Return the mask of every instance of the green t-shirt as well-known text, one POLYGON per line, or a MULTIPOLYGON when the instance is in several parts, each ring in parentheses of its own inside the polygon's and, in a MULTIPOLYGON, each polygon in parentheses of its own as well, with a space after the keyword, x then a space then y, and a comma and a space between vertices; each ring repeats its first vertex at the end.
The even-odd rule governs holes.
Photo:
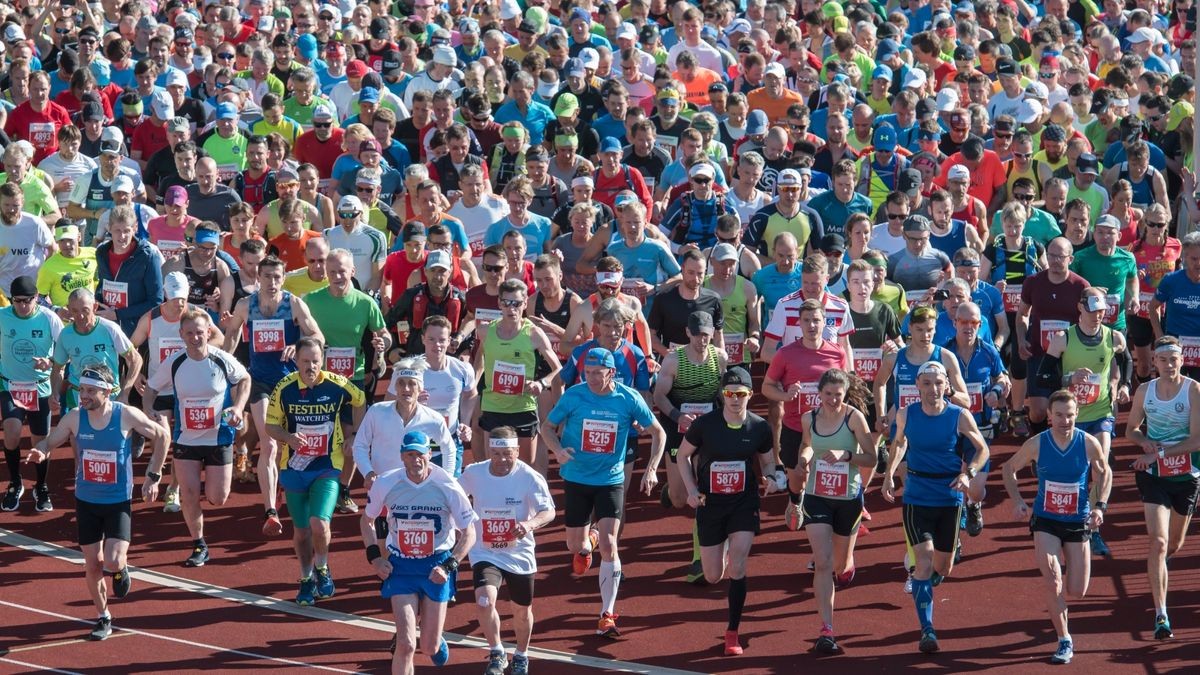
POLYGON ((37 277, 37 285, 39 294, 49 297, 54 306, 61 307, 66 305, 70 293, 79 288, 95 289, 97 282, 96 252, 94 247, 81 247, 76 257, 68 259, 60 253, 55 254, 45 261, 39 269, 37 277))
POLYGON ((238 131, 231 137, 227 139, 216 133, 212 134, 203 144, 203 148, 217 164, 220 180, 224 182, 230 179, 235 174, 242 171, 246 168, 246 147, 248 143, 248 138, 238 131))
POLYGON ((333 103, 323 96, 318 95, 313 97, 307 106, 301 104, 293 97, 288 98, 283 102, 284 116, 293 120, 306 127, 312 126, 312 115, 316 107, 322 104, 331 110, 335 109, 333 103))
POLYGON ((1070 269, 1090 282, 1092 286, 1106 288, 1110 304, 1115 296, 1118 306, 1114 320, 1104 323, 1118 331, 1125 330, 1125 313, 1124 309, 1126 284, 1129 279, 1137 280, 1138 276, 1137 263, 1132 253, 1118 247, 1110 256, 1103 256, 1094 245, 1075 253, 1070 269))
MULTIPOLYGON (((30 213, 37 216, 41 216, 58 210, 56 199, 51 189, 39 175, 40 172, 31 167, 26 173, 20 184, 23 193, 24 201, 23 211, 30 213)), ((0 184, 8 182, 8 172, 0 172, 0 184)))
POLYGON ((342 375, 353 381, 362 381, 364 377, 364 356, 362 348, 364 333, 382 330, 385 326, 384 319, 378 305, 369 295, 353 288, 342 298, 334 297, 328 287, 304 295, 304 301, 321 330, 326 342, 326 370, 342 375), (353 370, 349 368, 350 350, 353 350, 353 370))
MULTIPOLYGON (((1062 235, 1061 229, 1052 215, 1041 209, 1034 207, 1024 226, 1023 234, 1037 241, 1045 247, 1053 239, 1062 235)), ((998 210, 993 218, 992 224, 990 228, 990 238, 994 239, 995 237, 1003 234, 1003 230, 1001 218, 1001 214, 998 210)))
POLYGON ((1077 198, 1081 199, 1090 206, 1090 227, 1094 227, 1096 222, 1101 214, 1105 213, 1108 202, 1108 198, 1098 183, 1094 183, 1087 189, 1080 189, 1073 180, 1068 180, 1069 189, 1067 198, 1068 202, 1077 198))
POLYGON ((52 355, 55 344, 63 328, 62 322, 51 309, 37 306, 33 315, 24 318, 17 315, 11 306, 0 309, 0 376, 4 381, 4 389, 18 395, 13 387, 19 384, 36 384, 37 396, 43 398, 50 395, 50 381, 49 372, 36 370, 33 365, 33 357, 48 358, 52 355))

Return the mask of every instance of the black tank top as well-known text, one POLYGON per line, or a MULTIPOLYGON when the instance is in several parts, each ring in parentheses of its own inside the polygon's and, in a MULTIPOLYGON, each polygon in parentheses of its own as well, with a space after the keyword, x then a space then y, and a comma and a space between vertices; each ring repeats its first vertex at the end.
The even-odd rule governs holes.
POLYGON ((214 260, 212 271, 206 274, 200 274, 193 269, 190 256, 185 254, 185 266, 183 271, 189 282, 189 291, 188 302, 200 306, 205 306, 206 298, 218 284, 216 264, 214 260))
POLYGON ((578 296, 575 292, 569 289, 563 288, 564 296, 561 305, 557 311, 551 312, 547 310, 544 303, 544 299, 541 293, 536 294, 534 311, 535 315, 539 316, 564 329, 566 328, 570 317, 570 310, 572 302, 572 298, 578 296))

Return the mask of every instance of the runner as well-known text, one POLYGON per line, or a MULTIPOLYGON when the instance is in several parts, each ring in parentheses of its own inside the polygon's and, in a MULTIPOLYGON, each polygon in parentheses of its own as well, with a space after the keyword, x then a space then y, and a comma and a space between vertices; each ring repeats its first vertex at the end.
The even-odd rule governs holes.
POLYGON ((989 450, 972 417, 966 410, 946 400, 950 387, 946 367, 936 360, 920 365, 917 381, 919 400, 896 411, 896 430, 891 443, 890 461, 883 479, 882 494, 887 501, 894 502, 896 495, 895 475, 900 463, 906 461, 907 471, 903 493, 903 519, 906 543, 913 550, 915 569, 911 576, 913 598, 921 628, 919 650, 924 653, 938 652, 939 646, 933 623, 933 587, 952 572, 964 492, 971 491, 971 481, 988 460, 989 450), (957 450, 963 438, 975 446, 976 452, 971 462, 964 462, 957 450))
POLYGON ((294 347, 296 370, 284 376, 272 393, 266 416, 266 433, 281 445, 279 483, 283 487, 294 529, 293 544, 300 566, 300 585, 296 600, 299 606, 312 606, 317 600, 331 598, 336 590, 328 565, 330 523, 338 496, 338 479, 346 453, 340 421, 344 407, 365 405, 364 393, 342 376, 323 370, 326 356, 319 338, 308 336, 299 339, 294 347))
POLYGON ((473 444, 472 450, 478 460, 483 455, 491 428, 505 425, 515 427, 520 439, 522 461, 536 466, 538 453, 537 434, 537 396, 546 389, 561 366, 547 335, 524 316, 528 299, 526 286, 521 280, 507 279, 499 285, 501 316, 487 327, 475 358, 474 369, 482 375, 483 385, 479 425, 483 433, 480 444, 473 444))
POLYGON ((365 517, 375 525, 362 528, 368 562, 383 581, 381 595, 390 602, 397 631, 392 661, 392 673, 414 673, 413 661, 418 645, 417 632, 420 627, 420 649, 439 667, 449 661, 448 645, 442 635, 448 602, 454 594, 460 562, 474 544, 476 536, 474 522, 478 519, 464 491, 451 475, 430 462, 430 439, 421 431, 410 431, 402 437, 401 454, 402 466, 383 473, 369 488, 365 517), (380 548, 380 535, 385 539, 386 558, 380 548))
POLYGON ((227 322, 225 352, 236 353, 245 326, 249 345, 248 364, 252 382, 250 396, 252 419, 261 443, 257 472, 258 480, 265 507, 263 534, 278 537, 284 529, 276 511, 279 451, 274 438, 267 433, 266 417, 272 391, 281 380, 294 371, 295 343, 301 337, 313 337, 320 341, 324 338, 303 301, 282 289, 285 272, 284 262, 272 255, 268 255, 260 261, 258 268, 259 289, 247 297, 239 300, 227 322))
MULTIPOLYGON (((9 296, 13 304, 0 310, 0 381, 4 382, 0 395, 0 414, 3 420, 5 459, 10 477, 10 484, 0 504, 1 511, 16 511, 25 490, 20 471, 19 447, 24 425, 28 423, 32 446, 36 446, 49 433, 51 414, 50 396, 51 387, 49 374, 54 347, 63 329, 63 323, 51 309, 40 304, 36 281, 30 276, 19 276, 11 283, 9 296)), ((42 462, 36 466, 36 480, 33 490, 35 508, 39 513, 53 510, 47 481, 48 463, 42 462)))
POLYGON ((469 555, 473 572, 479 620, 491 650, 485 675, 503 675, 509 663, 501 638, 501 622, 496 606, 501 582, 507 585, 513 609, 513 622, 517 645, 512 661, 512 675, 527 675, 529 668, 528 651, 532 636, 533 616, 534 575, 537 570, 533 532, 551 522, 555 514, 555 505, 546 481, 538 472, 518 458, 519 446, 515 429, 498 427, 492 431, 489 446, 489 461, 476 463, 466 469, 459 480, 463 490, 471 497, 476 515, 476 538, 469 555))
POLYGON ((621 564, 618 552, 618 533, 623 514, 623 469, 627 435, 632 423, 649 430, 651 437, 651 456, 641 483, 641 492, 649 496, 658 482, 657 471, 663 456, 666 434, 640 395, 635 391, 615 381, 615 360, 611 351, 595 347, 587 353, 584 369, 586 383, 569 388, 541 424, 539 430, 542 438, 559 463, 564 484, 566 543, 571 552, 591 563, 590 551, 599 546, 601 558, 599 581, 601 604, 597 634, 612 638, 619 637, 615 607, 621 575, 621 564), (593 511, 597 517, 598 539, 588 533, 593 511))
POLYGON ((816 644, 817 653, 834 654, 840 651, 833 629, 834 590, 848 587, 855 575, 854 548, 864 510, 864 486, 859 469, 877 464, 876 446, 862 409, 867 403, 867 391, 863 383, 839 368, 823 372, 817 386, 819 405, 801 418, 803 443, 790 491, 803 493, 804 526, 814 553, 814 591, 822 624, 816 644))
POLYGON ((90 289, 80 288, 70 293, 67 307, 73 320, 64 328, 55 344, 51 378, 52 390, 57 382, 59 390, 51 392, 53 396, 59 397, 64 411, 78 407, 79 378, 82 370, 104 364, 115 374, 123 360, 129 374, 112 393, 121 402, 128 401, 130 391, 141 369, 142 359, 116 322, 96 315, 97 304, 95 296, 90 289), (67 378, 63 372, 68 365, 67 378))
POLYGON ((1005 487, 1013 504, 1013 514, 1019 520, 1029 520, 1029 528, 1034 538, 1035 561, 1043 579, 1047 609, 1058 638, 1058 646, 1050 661, 1056 664, 1068 664, 1073 658, 1073 640, 1068 627, 1067 598, 1082 599, 1086 593, 1090 579, 1089 530, 1095 532, 1103 524, 1112 482, 1105 451, 1095 438, 1075 425, 1078 407, 1073 391, 1058 390, 1049 397, 1050 429, 1030 438, 1004 466, 1005 487), (1017 473, 1035 460, 1038 483, 1037 497, 1032 507, 1021 496, 1017 473), (1089 492, 1099 495, 1093 507, 1089 507, 1089 492))
POLYGON ((99 616, 88 637, 92 640, 104 640, 113 633, 104 574, 112 574, 112 595, 123 599, 130 591, 132 579, 127 567, 127 554, 132 534, 131 519, 133 484, 133 455, 130 435, 135 432, 141 434, 154 447, 141 493, 144 502, 156 501, 168 442, 166 430, 133 407, 112 400, 111 394, 117 386, 113 371, 104 363, 80 368, 78 387, 81 408, 66 413, 48 436, 30 450, 26 462, 45 463, 51 451, 69 441, 74 448, 76 469, 75 482, 77 539, 84 557, 86 586, 99 616))
POLYGON ((1155 613, 1154 639, 1163 640, 1174 637, 1167 609, 1167 597, 1169 581, 1168 565, 1170 558, 1181 550, 1194 511, 1200 484, 1200 442, 1200 384, 1182 374, 1183 350, 1178 337, 1164 336, 1154 342, 1154 365, 1160 377, 1141 385, 1135 394, 1126 427, 1126 438, 1138 446, 1142 453, 1134 463, 1136 483, 1142 500, 1150 547, 1147 562, 1147 569, 1155 613))
MULTIPOLYGON (((363 475, 368 492, 378 476, 402 466, 401 457, 395 450, 395 438, 403 438, 409 431, 419 431, 430 440, 431 461, 452 476, 459 473, 454 443, 444 417, 439 411, 419 402, 427 394, 424 390, 426 363, 418 357, 408 357, 396 363, 389 393, 394 393, 396 399, 375 403, 367 409, 352 448, 356 465, 363 475)), ((434 330, 444 330, 444 326, 434 330)))
POLYGON ((915 309, 908 315, 911 342, 897 351, 884 355, 874 382, 873 395, 876 407, 877 430, 884 433, 897 433, 894 425, 898 410, 918 401, 920 396, 917 379, 921 366, 930 361, 940 363, 946 372, 950 390, 951 402, 965 408, 969 408, 969 396, 957 360, 951 352, 934 343, 936 328, 936 311, 932 307, 922 306, 915 309))
POLYGON ((577 339, 592 335, 594 330, 593 315, 599 304, 605 299, 615 298, 633 311, 635 321, 627 327, 625 338, 642 350, 648 360, 648 366, 652 372, 658 371, 658 363, 654 356, 652 349, 649 327, 646 321, 641 302, 634 296, 623 293, 624 269, 619 260, 610 256, 604 256, 597 261, 595 279, 597 291, 591 294, 581 306, 574 309, 565 332, 577 339))
POLYGON ((1163 337, 1166 329, 1170 328, 1170 334, 1178 337, 1183 348, 1183 373, 1192 380, 1200 377, 1200 323, 1200 232, 1193 232, 1181 238, 1182 258, 1181 269, 1168 273, 1160 280, 1149 310, 1149 317, 1155 339, 1163 337))
POLYGON ((758 485, 762 482, 766 495, 781 488, 775 483, 771 430, 766 420, 748 411, 753 385, 750 374, 741 366, 733 366, 721 378, 722 409, 700 416, 688 428, 677 459, 689 506, 696 509, 696 521, 704 578, 710 584, 719 583, 728 569, 729 580, 728 599, 729 617, 725 635, 725 655, 732 656, 743 654, 738 633, 747 593, 746 564, 754 537, 760 530, 758 485))
POLYGON ((758 292, 748 277, 736 273, 739 265, 738 251, 733 245, 722 242, 713 247, 710 253, 711 274, 703 281, 704 287, 713 291, 720 297, 723 319, 723 344, 729 363, 749 365, 759 351, 762 339, 760 306, 758 292))
MULTIPOLYGON (((179 317, 176 332, 184 347, 179 351, 169 351, 147 381, 143 407, 148 417, 166 419, 160 411, 159 392, 171 392, 165 397, 174 419, 172 439, 174 443, 177 480, 180 486, 180 501, 193 546, 191 555, 183 563, 189 567, 201 567, 209 561, 210 553, 204 534, 204 518, 200 499, 202 472, 204 498, 213 506, 223 506, 231 491, 233 443, 236 429, 242 425, 242 413, 249 395, 250 382, 247 370, 230 355, 209 344, 217 340, 209 313, 201 309, 189 306, 179 317)), ((184 299, 171 291, 182 281, 171 274, 166 282, 169 302, 178 302, 184 299)), ((160 354, 174 348, 159 337, 156 351, 160 354)))

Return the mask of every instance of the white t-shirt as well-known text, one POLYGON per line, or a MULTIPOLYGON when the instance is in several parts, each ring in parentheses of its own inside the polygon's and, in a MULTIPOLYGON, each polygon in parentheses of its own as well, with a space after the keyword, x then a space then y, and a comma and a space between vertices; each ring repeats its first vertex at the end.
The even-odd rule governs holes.
MULTIPOLYGON (((427 367, 423 371, 423 390, 429 394, 427 406, 443 416, 452 435, 461 419, 459 407, 462 393, 476 385, 477 377, 472 365, 461 359, 446 357, 446 367, 441 370, 433 370, 427 367)), ((395 372, 387 390, 389 398, 394 400, 396 393, 396 376, 395 372)))
POLYGON ((903 235, 895 236, 888 232, 888 223, 881 223, 873 226, 871 238, 869 242, 869 248, 878 250, 889 256, 905 248, 905 243, 903 235))
POLYGON ((457 451, 443 415, 429 407, 418 404, 416 413, 407 426, 397 411, 394 400, 372 404, 367 410, 353 442, 353 455, 360 472, 365 476, 373 471, 379 475, 396 468, 403 470, 400 449, 404 435, 410 431, 422 431, 437 445, 432 454, 433 462, 453 475, 456 467, 457 451))
POLYGON ((729 189, 726 193, 730 202, 733 206, 739 217, 743 226, 747 225, 755 213, 768 204, 772 202, 772 196, 763 190, 755 190, 755 197, 749 200, 741 200, 733 189, 729 189))
POLYGON ((699 66, 720 73, 725 72, 723 60, 719 51, 702 40, 694 47, 687 45, 685 40, 680 40, 669 51, 666 63, 669 69, 673 71, 677 70, 676 59, 680 53, 687 51, 695 55, 699 66))
POLYGON ((232 387, 249 377, 246 368, 232 356, 223 350, 209 346, 209 358, 198 360, 191 359, 185 350, 177 352, 159 366, 146 385, 158 392, 174 390, 177 414, 173 423, 176 444, 203 446, 224 445, 219 438, 224 410, 232 405, 232 387), (177 370, 172 378, 172 365, 181 360, 177 370), (224 362, 224 367, 214 361, 224 362), (199 415, 192 411, 203 411, 199 415))
POLYGON ((509 215, 510 211, 506 200, 494 194, 488 194, 483 196, 479 204, 473 207, 465 207, 461 199, 450 209, 448 213, 462 222, 472 251, 472 257, 477 266, 481 264, 484 247, 484 237, 490 225, 509 215))
POLYGON ((528 575, 537 572, 534 535, 530 532, 520 539, 515 539, 511 534, 517 522, 527 521, 540 511, 554 511, 555 505, 545 479, 527 464, 518 460, 507 476, 496 476, 490 473, 490 461, 474 463, 465 469, 459 479, 462 488, 472 499, 475 512, 479 517, 476 523, 476 540, 469 552, 469 563, 489 562, 510 573, 528 575))
POLYGON ((402 466, 378 476, 368 494, 366 517, 373 519, 385 514, 388 516, 389 534, 386 546, 390 554, 411 558, 416 556, 404 554, 398 533, 407 525, 429 525, 419 521, 432 521, 433 526, 428 529, 432 532, 429 555, 451 550, 456 542, 456 530, 471 526, 478 518, 461 486, 445 471, 435 465, 430 467, 430 475, 419 484, 412 483, 402 466))
POLYGON ((363 289, 367 289, 372 276, 372 269, 375 264, 382 265, 387 253, 386 236, 379 230, 371 226, 359 223, 353 231, 348 234, 341 225, 324 230, 324 235, 331 250, 340 248, 348 250, 352 254, 355 267, 355 278, 363 289))
POLYGON ((22 275, 36 278, 40 267, 50 255, 50 250, 54 245, 54 237, 43 219, 27 212, 22 212, 16 224, 10 225, 0 222, 0 287, 6 295, 14 280, 22 275))
MULTIPOLYGON (((777 339, 784 346, 801 339, 802 333, 798 320, 800 308, 804 301, 802 291, 798 290, 778 300, 763 335, 771 339, 777 339)), ((826 325, 822 335, 823 339, 837 343, 841 336, 853 334, 855 329, 847 301, 827 291, 822 300, 825 309, 826 325)))
MULTIPOLYGON (((47 173, 55 184, 64 179, 70 179, 77 184, 82 178, 97 168, 96 161, 78 152, 74 159, 68 162, 61 157, 60 153, 55 153, 45 158, 37 167, 47 173)), ((69 197, 73 190, 54 194, 60 211, 66 206, 69 197)))

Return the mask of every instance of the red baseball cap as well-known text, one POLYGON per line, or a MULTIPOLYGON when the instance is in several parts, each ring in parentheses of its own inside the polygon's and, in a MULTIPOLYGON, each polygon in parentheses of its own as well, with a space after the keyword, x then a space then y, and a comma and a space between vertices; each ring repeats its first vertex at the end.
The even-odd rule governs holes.
POLYGON ((358 59, 350 61, 346 68, 347 77, 360 78, 368 74, 370 70, 366 63, 358 59))

